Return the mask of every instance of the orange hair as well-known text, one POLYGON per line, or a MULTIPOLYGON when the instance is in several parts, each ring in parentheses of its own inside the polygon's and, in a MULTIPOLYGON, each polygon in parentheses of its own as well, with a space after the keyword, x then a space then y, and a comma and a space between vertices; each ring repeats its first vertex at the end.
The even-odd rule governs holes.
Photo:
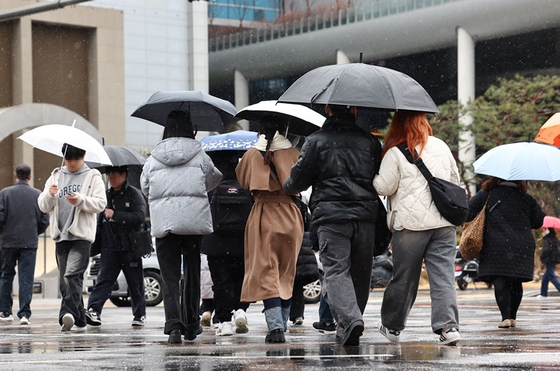
MULTIPOLYGON (((420 156, 427 141, 429 136, 433 135, 432 129, 424 112, 408 111, 397 111, 394 115, 388 131, 384 139, 384 148, 382 154, 383 157, 389 149, 403 142, 407 143, 408 148, 413 149, 418 145, 420 145, 420 150, 418 156, 420 156)), ((414 156, 414 152, 412 152, 413 158, 414 156)))

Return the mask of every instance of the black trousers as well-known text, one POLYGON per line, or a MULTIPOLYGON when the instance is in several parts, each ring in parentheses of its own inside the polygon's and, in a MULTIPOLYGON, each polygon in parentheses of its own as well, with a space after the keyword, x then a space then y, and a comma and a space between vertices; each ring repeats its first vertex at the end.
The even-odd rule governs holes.
POLYGON ((164 334, 170 334, 172 330, 179 329, 183 335, 187 331, 195 331, 200 325, 199 311, 200 299, 200 273, 201 263, 200 252, 202 241, 202 236, 192 235, 178 235, 170 234, 162 238, 156 238, 157 254, 163 282, 163 296, 165 316, 166 320, 164 330, 164 334), (183 266, 183 283, 181 286, 181 262, 183 266))
POLYGON ((232 316, 232 312, 238 309, 248 310, 249 304, 240 302, 240 298, 244 275, 244 257, 218 257, 208 256, 208 262, 213 282, 214 304, 216 316, 220 322, 229 322, 232 316))
POLYGON ((133 315, 138 318, 146 315, 146 309, 144 280, 142 258, 134 258, 126 251, 121 251, 102 249, 100 264, 100 271, 95 285, 88 301, 88 308, 93 308, 97 313, 101 314, 104 304, 110 296, 114 285, 121 270, 122 270, 125 276, 130 295, 133 315))

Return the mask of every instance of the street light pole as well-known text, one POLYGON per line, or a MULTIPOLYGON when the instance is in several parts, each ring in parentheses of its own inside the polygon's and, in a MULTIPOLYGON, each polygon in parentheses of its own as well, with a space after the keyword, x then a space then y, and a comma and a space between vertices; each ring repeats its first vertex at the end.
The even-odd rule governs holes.
POLYGON ((89 1, 91 0, 59 0, 54 2, 34 4, 14 9, 4 11, 0 12, 0 22, 20 18, 29 15, 47 11, 60 9, 67 6, 89 1))

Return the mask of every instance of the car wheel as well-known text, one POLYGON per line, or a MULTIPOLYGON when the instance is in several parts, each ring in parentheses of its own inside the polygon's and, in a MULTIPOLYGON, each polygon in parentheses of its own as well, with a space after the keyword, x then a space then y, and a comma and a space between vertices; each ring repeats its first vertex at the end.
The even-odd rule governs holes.
POLYGON ((155 306, 162 302, 163 298, 162 287, 162 280, 160 274, 153 271, 144 271, 145 296, 146 304, 148 306, 155 306))
POLYGON ((129 297, 110 297, 110 299, 109 299, 115 306, 120 307, 129 307, 131 306, 131 302, 129 297))
POLYGON ((457 279, 457 284, 459 289, 462 290, 466 290, 468 286, 468 282, 462 277, 461 277, 457 279))
POLYGON ((322 288, 320 279, 315 281, 308 284, 303 287, 305 303, 310 304, 319 302, 320 298, 321 290, 322 288))

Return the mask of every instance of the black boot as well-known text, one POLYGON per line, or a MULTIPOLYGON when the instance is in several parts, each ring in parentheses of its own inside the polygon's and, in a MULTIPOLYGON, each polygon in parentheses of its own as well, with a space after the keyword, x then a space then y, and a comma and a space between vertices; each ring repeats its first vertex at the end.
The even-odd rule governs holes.
POLYGON ((266 336, 265 341, 267 343, 284 343, 286 342, 284 334, 284 331, 281 329, 271 330, 266 336))

